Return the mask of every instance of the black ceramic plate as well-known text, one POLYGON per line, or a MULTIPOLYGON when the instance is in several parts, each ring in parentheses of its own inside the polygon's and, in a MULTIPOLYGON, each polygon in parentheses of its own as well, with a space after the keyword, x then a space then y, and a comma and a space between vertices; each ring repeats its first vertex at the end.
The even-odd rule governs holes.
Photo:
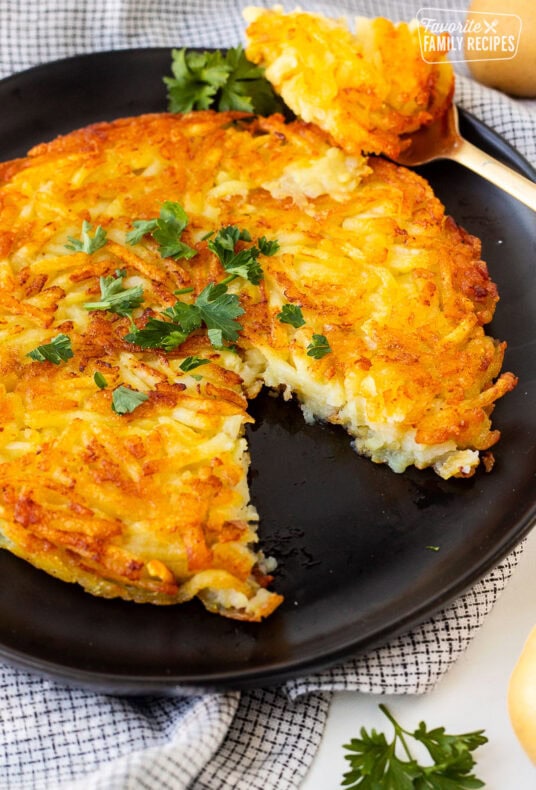
MULTIPOLYGON (((505 367, 519 374, 519 386, 497 405, 493 422, 503 433, 492 474, 478 473, 473 479, 443 481, 429 471, 396 474, 354 454, 345 433, 332 426, 306 426, 297 406, 262 395, 250 407, 256 422, 249 435, 252 457, 251 486, 253 499, 261 514, 261 544, 280 561, 273 587, 286 596, 283 606, 263 624, 243 624, 208 614, 198 602, 163 608, 93 598, 74 585, 62 584, 5 552, 0 552, 0 657, 22 666, 78 684, 115 692, 181 692, 195 689, 264 685, 319 669, 379 643, 433 614, 497 563, 529 531, 535 508, 535 396, 536 278, 535 274, 536 214, 455 163, 441 163, 421 169, 456 220, 483 240, 483 253, 502 298, 490 332, 509 343, 505 367)), ((31 145, 92 122, 166 109, 162 75, 169 72, 170 52, 160 48, 81 56, 29 70, 0 83, 0 160, 22 155, 31 145)), ((475 119, 462 113, 463 132, 478 145, 532 178, 534 174, 520 155, 475 119)))

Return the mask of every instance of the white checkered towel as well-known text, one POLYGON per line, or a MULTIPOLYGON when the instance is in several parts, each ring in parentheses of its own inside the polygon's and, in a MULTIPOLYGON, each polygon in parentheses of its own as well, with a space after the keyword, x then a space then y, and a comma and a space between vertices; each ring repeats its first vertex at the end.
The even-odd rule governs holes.
MULTIPOLYGON (((73 689, 0 665, 2 693, 0 700, 0 788, 107 790, 182 790, 271 790, 299 787, 318 746, 329 707, 330 691, 355 690, 377 693, 421 693, 430 689, 463 651, 502 591, 523 549, 519 547, 496 568, 457 601, 423 625, 383 646, 337 668, 291 682, 278 689, 167 698, 120 698, 73 689)), ((84 52, 144 46, 233 46, 240 40, 243 27, 240 0, 73 0, 0 0, 0 77, 54 59, 84 52)), ((456 100, 508 139, 536 165, 536 111, 533 103, 514 101, 461 77, 456 100)), ((331 4, 302 0, 302 8, 332 15, 384 15, 393 19, 411 19, 422 4, 417 0, 342 0, 331 4)), ((463 9, 465 1, 443 0, 439 6, 463 9)), ((256 5, 272 5, 258 0, 256 5)))

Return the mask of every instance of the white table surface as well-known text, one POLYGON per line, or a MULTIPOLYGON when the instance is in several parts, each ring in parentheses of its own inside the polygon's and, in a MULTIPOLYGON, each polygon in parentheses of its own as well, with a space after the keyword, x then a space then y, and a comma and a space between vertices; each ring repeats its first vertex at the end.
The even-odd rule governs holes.
POLYGON ((456 733, 484 729, 489 742, 474 753, 477 764, 475 772, 489 790, 536 790, 536 771, 520 747, 509 722, 506 700, 508 681, 527 636, 536 622, 536 529, 527 539, 527 545, 518 565, 500 598, 464 654, 431 692, 418 696, 373 695, 345 692, 335 694, 321 745, 301 790, 334 790, 340 786, 342 776, 347 767, 342 744, 359 735, 361 726, 384 731, 390 739, 392 731, 391 725, 378 708, 379 701, 386 704, 404 727, 413 730, 422 719, 429 726, 445 726, 447 732, 456 733))

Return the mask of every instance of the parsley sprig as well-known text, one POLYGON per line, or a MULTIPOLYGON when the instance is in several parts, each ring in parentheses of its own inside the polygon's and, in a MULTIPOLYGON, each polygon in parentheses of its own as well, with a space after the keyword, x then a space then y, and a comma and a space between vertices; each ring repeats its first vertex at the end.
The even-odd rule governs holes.
POLYGON ((210 363, 210 360, 203 358, 195 356, 187 356, 179 366, 184 372, 188 372, 197 368, 203 365, 210 363))
POLYGON ((265 77, 262 69, 248 61, 241 46, 222 52, 189 52, 185 49, 172 50, 172 76, 163 78, 168 90, 168 109, 172 112, 179 113, 212 108, 220 111, 235 110, 266 115, 282 110, 282 103, 265 77))
POLYGON ((125 340, 144 348, 161 348, 169 352, 181 345, 193 331, 205 324, 211 344, 219 348, 224 346, 224 341, 235 342, 242 327, 235 319, 244 313, 237 294, 228 294, 226 285, 211 283, 203 289, 192 304, 177 301, 173 306, 163 311, 161 319, 150 317, 143 329, 136 329, 125 336, 125 340))
POLYGON ((64 334, 59 334, 48 343, 38 346, 26 355, 35 361, 42 362, 48 361, 58 366, 62 361, 66 361, 74 356, 71 345, 70 337, 64 334))
POLYGON ((429 730, 423 721, 412 733, 402 728, 385 706, 379 705, 394 727, 393 741, 388 742, 385 735, 373 729, 369 732, 361 727, 360 738, 355 738, 343 746, 351 753, 344 756, 350 762, 350 769, 344 774, 342 786, 354 790, 377 790, 381 788, 392 790, 471 790, 485 786, 472 772, 475 762, 471 753, 477 748, 487 742, 482 730, 458 735, 447 734, 443 726, 429 730), (425 746, 433 762, 432 766, 420 766, 411 753, 407 741, 408 736, 425 746), (397 756, 396 749, 400 746, 407 760, 397 756))
POLYGON ((324 334, 312 334, 312 341, 307 347, 307 355, 315 359, 321 359, 332 351, 328 340, 324 334))
POLYGON ((305 320, 300 306, 289 303, 284 303, 281 310, 276 316, 281 323, 285 323, 297 328, 305 325, 305 320))
POLYGON ((146 234, 151 233, 154 239, 158 243, 160 255, 164 258, 168 257, 176 260, 182 258, 189 260, 197 254, 196 250, 191 247, 181 240, 181 236, 188 223, 188 217, 184 209, 178 202, 166 201, 161 206, 159 218, 147 220, 134 220, 132 229, 126 236, 127 243, 132 246, 138 244, 146 234))
POLYGON ((132 389, 124 385, 120 385, 112 391, 112 410, 116 413, 121 415, 131 413, 144 402, 148 400, 149 396, 145 393, 132 389))
POLYGON ((124 316, 131 316, 132 310, 140 306, 144 298, 144 292, 142 286, 136 286, 124 289, 123 285, 123 281, 127 274, 125 269, 117 269, 114 276, 100 277, 100 283, 101 299, 94 302, 88 302, 84 304, 84 308, 88 310, 95 311, 100 310, 112 312, 124 316))
POLYGON ((81 236, 80 240, 71 236, 67 236, 69 243, 64 246, 71 251, 83 252, 89 255, 99 250, 106 244, 107 236, 106 232, 99 224, 97 227, 93 236, 89 235, 92 225, 88 221, 84 220, 82 225, 81 236))
POLYGON ((208 241, 208 248, 215 253, 228 275, 222 283, 227 284, 237 277, 241 277, 258 286, 263 277, 263 271, 258 259, 260 255, 272 256, 278 251, 279 245, 277 241, 268 241, 264 236, 258 239, 257 245, 237 251, 236 246, 240 240, 251 242, 251 237, 248 231, 234 226, 227 226, 219 231, 214 238, 208 241))

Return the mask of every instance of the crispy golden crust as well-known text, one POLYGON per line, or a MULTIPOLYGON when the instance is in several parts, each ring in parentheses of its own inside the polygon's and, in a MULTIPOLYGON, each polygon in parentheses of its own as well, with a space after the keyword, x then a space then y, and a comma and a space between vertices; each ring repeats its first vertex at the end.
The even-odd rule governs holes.
POLYGON ((355 440, 357 449, 399 471, 412 462, 421 467, 432 465, 444 476, 473 473, 480 451, 498 440, 488 418, 494 401, 516 383, 511 373, 499 376, 504 346, 485 335, 482 327, 492 316, 498 296, 480 256, 480 243, 455 225, 421 177, 383 161, 363 161, 344 155, 320 130, 298 121, 285 126, 282 118, 252 119, 239 114, 202 112, 182 116, 152 115, 98 124, 34 148, 28 157, 0 166, 0 522, 5 547, 60 578, 79 582, 95 594, 168 604, 199 596, 210 610, 254 621, 272 612, 282 599, 264 588, 270 579, 262 555, 254 550, 256 514, 247 493, 246 396, 254 396, 262 382, 298 394, 306 415, 343 424, 355 440), (108 312, 87 313, 82 304, 99 297, 99 278, 124 267, 126 287, 143 284, 146 302, 133 314, 137 325, 175 301, 174 290, 192 286, 195 294, 225 275, 203 236, 230 223, 248 229, 254 240, 262 235, 280 241, 279 253, 261 259, 266 276, 260 286, 234 281, 245 311, 239 354, 213 349, 201 329, 173 353, 142 351, 124 340, 130 321, 108 312), (198 251, 191 261, 162 258, 151 235, 132 247, 124 242, 133 220, 156 217, 164 200, 181 201, 191 220, 182 238, 198 251), (74 357, 58 366, 29 360, 27 352, 61 332, 71 336, 74 357), (65 248, 68 235, 78 236, 84 218, 106 229, 109 242, 91 256, 65 248), (111 412, 111 390, 120 383, 148 393, 148 400, 127 416, 111 412), (296 330, 276 318, 284 302, 300 304, 307 324, 296 330), (305 351, 313 333, 325 333, 333 353, 315 360, 305 351), (210 358, 199 381, 178 367, 191 354, 210 358), (109 387, 99 391, 92 379, 97 370, 106 377, 109 387))
POLYGON ((352 33, 343 19, 332 19, 298 10, 287 14, 277 7, 273 9, 247 8, 244 15, 249 24, 246 31, 248 59, 265 68, 265 74, 289 107, 303 120, 314 123, 331 134, 336 143, 351 154, 371 153, 388 155, 394 159, 408 143, 399 137, 430 123, 445 111, 452 98, 454 87, 453 71, 444 54, 432 53, 425 62, 421 55, 418 26, 414 24, 395 23, 383 18, 356 20, 356 32, 352 33))

